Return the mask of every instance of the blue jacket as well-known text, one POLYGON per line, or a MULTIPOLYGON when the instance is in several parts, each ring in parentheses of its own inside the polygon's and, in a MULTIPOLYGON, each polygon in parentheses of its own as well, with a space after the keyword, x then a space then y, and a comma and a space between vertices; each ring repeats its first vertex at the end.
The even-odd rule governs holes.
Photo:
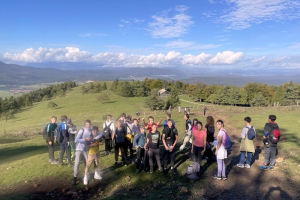
POLYGON ((146 133, 140 133, 140 132, 134 137, 133 142, 133 146, 136 147, 137 147, 137 145, 141 147, 142 148, 144 148, 146 141, 146 133))

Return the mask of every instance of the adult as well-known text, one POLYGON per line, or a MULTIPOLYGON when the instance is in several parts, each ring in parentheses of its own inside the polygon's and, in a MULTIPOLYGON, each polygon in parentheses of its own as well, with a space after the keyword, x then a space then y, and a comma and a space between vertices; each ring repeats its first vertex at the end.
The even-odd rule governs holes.
POLYGON ((206 115, 207 107, 205 106, 203 107, 204 117, 206 115))

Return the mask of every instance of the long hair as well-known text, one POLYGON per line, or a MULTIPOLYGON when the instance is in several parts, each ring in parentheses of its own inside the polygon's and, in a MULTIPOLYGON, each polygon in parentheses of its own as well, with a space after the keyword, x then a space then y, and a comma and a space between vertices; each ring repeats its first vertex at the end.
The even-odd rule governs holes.
POLYGON ((214 126, 214 124, 215 122, 213 117, 212 116, 208 116, 207 119, 207 124, 210 126, 214 126))

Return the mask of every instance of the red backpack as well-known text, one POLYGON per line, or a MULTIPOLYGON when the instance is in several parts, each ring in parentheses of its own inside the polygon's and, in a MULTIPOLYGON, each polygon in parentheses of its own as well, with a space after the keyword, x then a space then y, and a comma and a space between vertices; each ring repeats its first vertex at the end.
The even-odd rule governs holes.
POLYGON ((273 144, 277 144, 280 138, 281 132, 278 125, 275 127, 269 125, 270 129, 269 136, 269 141, 273 144))

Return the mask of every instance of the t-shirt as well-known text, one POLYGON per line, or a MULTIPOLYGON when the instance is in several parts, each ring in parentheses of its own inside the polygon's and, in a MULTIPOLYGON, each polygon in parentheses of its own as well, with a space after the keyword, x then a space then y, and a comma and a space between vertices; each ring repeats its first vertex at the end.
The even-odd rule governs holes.
POLYGON ((160 132, 158 131, 154 132, 156 133, 149 132, 151 133, 148 133, 147 137, 149 140, 148 147, 152 149, 157 149, 159 148, 160 132))
POLYGON ((121 143, 125 141, 125 134, 126 134, 123 128, 120 129, 116 128, 115 135, 115 139, 116 143, 121 143))
POLYGON ((197 129, 195 124, 192 129, 192 131, 196 131, 197 129))
POLYGON ((172 146, 174 143, 176 139, 176 134, 178 137, 178 132, 176 128, 172 128, 166 127, 163 130, 163 135, 165 135, 165 138, 166 144, 172 146))
POLYGON ((203 130, 200 131, 196 130, 192 132, 193 136, 193 145, 194 145, 198 147, 204 147, 204 142, 207 142, 205 141, 204 141, 204 137, 206 134, 207 133, 203 130))
POLYGON ((225 134, 226 136, 225 131, 225 129, 221 129, 218 133, 217 137, 217 141, 219 141, 219 137, 222 136, 222 141, 221 142, 223 143, 225 139, 225 134))
MULTIPOLYGON (((152 124, 145 123, 145 126, 148 126, 148 132, 149 134, 152 130, 152 124)), ((157 130, 158 128, 158 123, 159 122, 155 123, 157 126, 157 130)))
POLYGON ((100 139, 97 139, 95 142, 97 145, 90 148, 88 153, 91 154, 97 154, 99 151, 99 145, 100 139))

